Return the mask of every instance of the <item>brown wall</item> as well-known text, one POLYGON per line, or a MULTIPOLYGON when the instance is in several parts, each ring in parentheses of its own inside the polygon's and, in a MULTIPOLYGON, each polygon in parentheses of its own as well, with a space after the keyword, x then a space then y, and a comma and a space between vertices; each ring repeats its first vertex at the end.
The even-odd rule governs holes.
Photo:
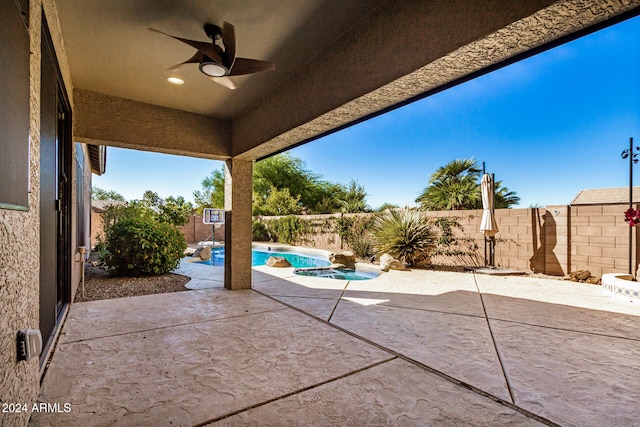
MULTIPOLYGON (((207 240, 211 240, 211 237, 214 230, 212 224, 204 224, 202 215, 192 215, 189 219, 189 223, 179 228, 184 235, 188 243, 194 243, 207 240)), ((218 242, 224 242, 225 233, 224 226, 215 229, 215 233, 214 240, 218 242)))
MULTIPOLYGON (((614 272, 627 272, 629 263, 629 226, 624 220, 623 212, 627 209, 628 205, 601 205, 579 206, 555 205, 539 208, 499 209, 495 211, 499 232, 496 236, 495 260, 496 266, 507 268, 553 275, 564 275, 577 270, 588 270, 595 276, 600 277, 604 274, 614 272)), ((484 265, 484 238, 479 229, 483 210, 465 210, 461 211, 436 211, 426 212, 427 216, 433 219, 442 217, 455 218, 460 226, 453 229, 455 237, 467 239, 477 244, 478 249, 471 255, 440 255, 432 258, 433 263, 448 265, 484 265)), ((303 245, 331 250, 348 249, 337 234, 329 228, 319 234, 316 226, 316 234, 305 237, 310 240, 303 245)), ((640 261, 638 229, 633 228, 632 263, 634 272, 640 261)), ((334 215, 306 215, 301 218, 318 224, 334 215)), ((263 222, 277 217, 264 217, 263 222)))

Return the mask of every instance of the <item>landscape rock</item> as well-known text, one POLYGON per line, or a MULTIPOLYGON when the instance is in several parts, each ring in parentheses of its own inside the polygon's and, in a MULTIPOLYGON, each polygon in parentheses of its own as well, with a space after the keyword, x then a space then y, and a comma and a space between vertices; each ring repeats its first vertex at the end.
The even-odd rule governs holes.
POLYGON ((356 260, 354 252, 348 251, 342 251, 337 253, 333 254, 329 257, 330 262, 334 264, 342 264, 348 268, 354 268, 356 260))
POLYGON ((270 267, 281 268, 291 267, 291 265, 289 261, 285 258, 280 256, 270 256, 265 264, 270 267))
POLYGON ((383 271, 387 272, 390 270, 398 270, 402 271, 407 269, 406 268, 403 263, 399 261, 394 258, 389 254, 385 253, 380 258, 380 266, 383 271))
POLYGON ((564 279, 569 281, 585 283, 594 284, 601 284, 601 279, 597 278, 599 277, 592 276, 590 270, 577 270, 579 271, 572 272, 563 277, 564 279))
POLYGON ((199 256, 202 260, 208 260, 210 259, 212 254, 211 247, 205 246, 207 247, 203 247, 200 251, 199 256))
POLYGON ((591 272, 588 270, 581 270, 576 272, 576 277, 580 280, 584 280, 588 279, 591 275, 591 272))
POLYGON ((188 247, 187 247, 184 252, 184 255, 187 256, 192 256, 196 251, 196 249, 188 247))
POLYGON ((598 278, 594 276, 590 276, 589 278, 585 279, 585 283, 593 284, 597 285, 601 284, 601 279, 598 278))

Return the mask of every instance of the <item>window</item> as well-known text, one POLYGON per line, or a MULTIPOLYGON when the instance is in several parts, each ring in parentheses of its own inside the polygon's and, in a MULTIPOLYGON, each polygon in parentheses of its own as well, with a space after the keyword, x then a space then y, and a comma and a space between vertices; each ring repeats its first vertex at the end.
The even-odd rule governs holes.
POLYGON ((15 0, 0 0, 0 66, 4 73, 0 81, 0 208, 7 209, 28 210, 30 169, 29 164, 29 125, 30 96, 29 87, 30 67, 29 36, 22 13, 15 0))

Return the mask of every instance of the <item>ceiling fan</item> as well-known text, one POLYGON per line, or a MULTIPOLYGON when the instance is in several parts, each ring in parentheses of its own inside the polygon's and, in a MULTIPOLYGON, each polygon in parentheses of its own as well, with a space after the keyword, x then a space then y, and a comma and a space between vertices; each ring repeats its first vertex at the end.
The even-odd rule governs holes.
POLYGON ((205 24, 203 29, 212 42, 195 41, 174 36, 152 28, 148 30, 171 37, 195 48, 197 52, 190 58, 183 62, 170 67, 168 71, 174 71, 186 64, 197 63, 201 72, 217 83, 230 89, 235 89, 237 85, 228 77, 249 74, 276 69, 274 64, 270 62, 238 57, 235 56, 236 44, 233 24, 224 21, 222 28, 212 24, 205 24), (216 42, 222 40, 224 51, 216 42))

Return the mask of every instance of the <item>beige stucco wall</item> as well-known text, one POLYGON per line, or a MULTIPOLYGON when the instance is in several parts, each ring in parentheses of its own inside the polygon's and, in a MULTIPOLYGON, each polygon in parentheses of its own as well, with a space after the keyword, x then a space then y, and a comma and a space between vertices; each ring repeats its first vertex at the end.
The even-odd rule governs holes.
POLYGON ((231 129, 231 123, 221 119, 138 102, 114 96, 83 90, 75 89, 74 94, 77 107, 74 119, 74 136, 76 141, 93 144, 115 146, 123 148, 160 152, 169 154, 186 155, 222 160, 229 157, 229 145, 231 129))
MULTIPOLYGON (((35 329, 39 328, 39 215, 40 109, 41 13, 43 9, 48 21, 60 67, 67 90, 71 92, 71 81, 54 4, 52 0, 30 0, 30 7, 30 111, 30 180, 29 210, 25 212, 6 210, 0 210, 0 305, 2 309, 0 313, 0 402, 34 403, 38 395, 40 374, 38 358, 33 358, 27 362, 16 362, 16 335, 19 330, 29 327, 35 329)), ((25 413, 15 414, 0 413, 0 422, 1 426, 19 426, 27 424, 29 415, 25 413)), ((79 275, 79 269, 74 269, 74 276, 79 275)))

